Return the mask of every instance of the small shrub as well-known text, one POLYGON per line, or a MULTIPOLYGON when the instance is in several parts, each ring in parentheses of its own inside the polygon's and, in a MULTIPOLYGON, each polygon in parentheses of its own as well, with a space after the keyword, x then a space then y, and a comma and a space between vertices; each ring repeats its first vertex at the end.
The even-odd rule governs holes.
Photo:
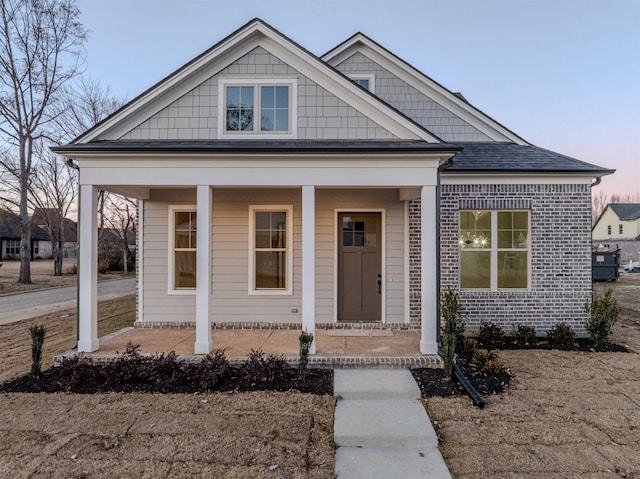
POLYGON ((493 374, 497 374, 504 370, 504 364, 498 359, 492 359, 485 362, 484 369, 487 373, 493 374))
POLYGON ((66 391, 71 392, 79 391, 81 386, 88 383, 104 383, 104 377, 102 368, 96 367, 90 358, 82 357, 77 355, 70 358, 65 358, 58 367, 58 385, 66 391))
POLYGON ((478 339, 479 343, 488 348, 491 349, 502 344, 504 340, 505 335, 503 329, 498 325, 492 322, 481 322, 478 339))
POLYGON ((304 380, 307 374, 308 356, 311 347, 314 339, 314 335, 303 330, 299 337, 300 349, 300 353, 298 369, 298 375, 299 379, 304 380))
POLYGON ((109 273, 109 263, 103 260, 98 262, 97 266, 97 270, 98 274, 105 274, 109 273))
POLYGON ((74 265, 69 266, 66 271, 68 275, 77 275, 78 271, 77 265, 74 264, 74 265))
POLYGON ((194 378, 202 388, 207 389, 214 388, 222 379, 226 377, 229 371, 229 363, 224 353, 224 350, 218 350, 213 354, 207 354, 197 366, 197 378, 194 378))
POLYGON ((36 378, 40 375, 42 363, 42 355, 43 345, 46 334, 46 328, 38 325, 34 325, 30 327, 30 331, 32 342, 32 352, 31 356, 32 358, 31 375, 36 378))
POLYGON ((162 354, 148 357, 142 361, 143 371, 146 364, 148 371, 144 374, 138 376, 146 378, 149 382, 153 382, 161 387, 170 387, 179 383, 184 377, 181 364, 176 353, 172 351, 166 355, 162 354))
POLYGON ((553 344, 560 346, 573 346, 575 339, 575 332, 571 328, 571 327, 563 323, 555 324, 551 329, 549 329, 546 334, 546 338, 553 344))
POLYGON ((452 379, 454 358, 456 346, 462 343, 464 331, 464 317, 462 311, 462 306, 457 292, 449 288, 441 294, 442 337, 444 368, 445 375, 452 379))
POLYGON ((517 325, 514 329, 514 338, 516 343, 522 345, 532 345, 536 343, 536 331, 534 326, 517 325))
POLYGON ((479 366, 480 367, 484 367, 485 363, 489 360, 490 356, 490 354, 489 350, 482 348, 478 349, 477 348, 473 354, 473 362, 479 366))
POLYGON ((478 347, 478 341, 474 338, 466 337, 463 341, 463 350, 464 352, 469 354, 473 354, 478 347))
POLYGON ((104 368, 106 380, 111 387, 118 389, 122 384, 129 383, 141 383, 150 382, 152 379, 148 365, 148 360, 139 353, 140 345, 129 342, 126 347, 125 352, 120 355, 117 359, 106 364, 104 368))
POLYGON ((585 304, 585 310, 589 316, 586 324, 586 328, 590 338, 595 344, 602 344, 608 341, 613 326, 619 319, 620 308, 610 288, 606 288, 603 296, 594 295, 591 304, 585 304))
POLYGON ((247 362, 243 365, 242 370, 247 380, 254 382, 274 382, 286 379, 289 366, 283 355, 275 356, 271 354, 265 357, 264 353, 260 350, 256 351, 252 349, 247 362))

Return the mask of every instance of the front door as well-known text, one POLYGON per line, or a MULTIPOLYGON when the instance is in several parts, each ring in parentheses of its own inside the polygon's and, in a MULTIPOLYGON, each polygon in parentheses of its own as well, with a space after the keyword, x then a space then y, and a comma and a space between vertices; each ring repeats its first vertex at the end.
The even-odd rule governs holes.
POLYGON ((382 242, 381 231, 381 213, 373 212, 359 212, 349 213, 345 212, 338 215, 338 320, 345 321, 381 321, 382 292, 381 261, 382 242))

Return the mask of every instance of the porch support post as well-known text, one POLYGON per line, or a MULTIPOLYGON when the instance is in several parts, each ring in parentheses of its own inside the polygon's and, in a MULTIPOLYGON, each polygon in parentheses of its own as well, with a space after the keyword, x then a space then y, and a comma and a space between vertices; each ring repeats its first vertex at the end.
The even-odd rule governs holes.
POLYGON ((435 185, 422 186, 421 193, 421 334, 420 349, 423 354, 437 354, 438 296, 437 245, 437 190, 435 185))
POLYGON ((316 354, 315 313, 315 186, 302 186, 302 308, 302 330, 314 335, 314 339, 310 350, 310 354, 316 354))
POLYGON ((80 222, 79 228, 80 232, 78 263, 78 281, 79 285, 78 294, 78 352, 95 352, 99 347, 97 332, 97 259, 98 247, 97 238, 98 234, 97 227, 97 187, 84 184, 80 187, 80 202, 79 206, 80 222))
POLYGON ((211 274, 211 231, 212 209, 212 191, 210 185, 197 185, 197 215, 196 274, 196 339, 194 349, 195 354, 209 354, 212 349, 211 332, 210 309, 211 274))

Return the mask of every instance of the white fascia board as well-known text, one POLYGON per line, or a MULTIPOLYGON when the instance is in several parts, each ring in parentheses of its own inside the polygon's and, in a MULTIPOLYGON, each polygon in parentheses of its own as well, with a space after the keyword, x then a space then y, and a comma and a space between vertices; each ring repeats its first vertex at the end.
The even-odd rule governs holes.
POLYGON ((582 173, 578 172, 572 173, 515 173, 511 172, 499 173, 458 173, 454 174, 441 172, 441 185, 462 185, 485 184, 591 184, 594 177, 593 173, 582 173))
POLYGON ((408 64, 400 61, 381 49, 363 36, 357 34, 350 41, 326 54, 321 58, 334 67, 358 51, 368 57, 418 90, 467 122, 472 126, 491 138, 495 141, 507 141, 522 145, 530 144, 489 117, 456 96, 408 64))

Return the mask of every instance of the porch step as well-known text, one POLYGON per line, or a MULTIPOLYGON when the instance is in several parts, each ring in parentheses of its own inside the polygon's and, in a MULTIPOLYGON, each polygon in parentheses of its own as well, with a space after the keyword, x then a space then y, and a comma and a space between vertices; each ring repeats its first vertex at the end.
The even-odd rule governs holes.
POLYGON ((398 479, 445 479, 451 477, 447 466, 438 450, 433 448, 410 449, 369 448, 349 447, 340 447, 336 453, 336 474, 341 479, 387 479, 391 478, 398 479))

